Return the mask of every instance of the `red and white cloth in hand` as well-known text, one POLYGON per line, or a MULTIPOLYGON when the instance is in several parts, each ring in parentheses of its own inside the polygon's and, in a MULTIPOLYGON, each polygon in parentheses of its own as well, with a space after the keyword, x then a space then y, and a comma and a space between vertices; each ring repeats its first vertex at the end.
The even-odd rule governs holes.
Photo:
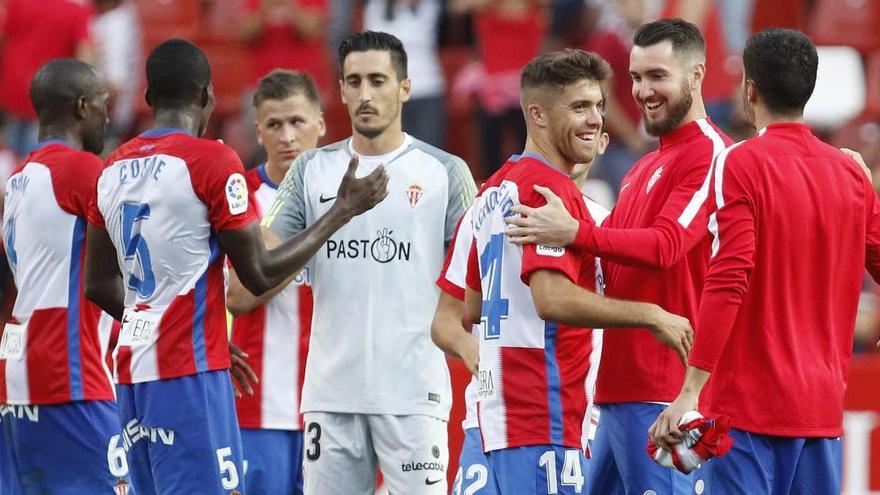
POLYGON ((715 418, 704 418, 698 411, 689 411, 684 414, 679 422, 679 429, 684 435, 683 441, 675 445, 672 452, 666 450, 656 445, 649 438, 647 452, 655 462, 664 467, 675 469, 687 474, 695 470, 704 462, 711 458, 724 455, 734 445, 734 440, 729 436, 730 424, 730 418, 722 415, 715 418))

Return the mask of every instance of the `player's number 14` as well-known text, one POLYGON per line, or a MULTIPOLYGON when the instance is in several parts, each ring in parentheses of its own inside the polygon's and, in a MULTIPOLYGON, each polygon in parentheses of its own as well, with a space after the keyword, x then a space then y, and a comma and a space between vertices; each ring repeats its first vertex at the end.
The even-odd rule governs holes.
POLYGON ((569 486, 573 487, 576 493, 582 493, 583 486, 585 481, 582 471, 581 462, 581 453, 577 450, 565 450, 563 464, 559 479, 557 478, 556 450, 547 450, 539 459, 539 466, 544 468, 546 472, 547 484, 547 491, 548 495, 555 495, 559 493, 560 479, 562 486, 569 486))

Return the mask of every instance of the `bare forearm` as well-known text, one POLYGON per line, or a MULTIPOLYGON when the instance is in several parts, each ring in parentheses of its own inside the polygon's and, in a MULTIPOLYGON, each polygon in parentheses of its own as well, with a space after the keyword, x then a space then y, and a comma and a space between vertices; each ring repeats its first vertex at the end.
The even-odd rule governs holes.
POLYGON ((292 274, 282 283, 258 296, 253 295, 241 282, 233 270, 231 270, 230 275, 229 288, 227 292, 227 308, 233 316, 239 316, 249 312, 266 303, 283 290, 292 282, 297 273, 292 274))
POLYGON ((679 395, 695 398, 698 398, 701 392, 711 375, 712 373, 692 366, 688 366, 687 369, 685 379, 679 395))
POLYGON ((555 301, 548 304, 542 319, 553 321, 574 327, 619 328, 645 327, 650 328, 656 326, 659 307, 653 304, 619 300, 601 296, 586 290, 581 289, 576 291, 567 291, 555 297, 555 301))
POLYGON ((431 330, 432 339, 436 346, 442 350, 448 355, 455 358, 463 359, 463 346, 462 340, 466 338, 473 339, 473 336, 466 332, 461 325, 461 318, 456 318, 449 315, 435 315, 431 330))

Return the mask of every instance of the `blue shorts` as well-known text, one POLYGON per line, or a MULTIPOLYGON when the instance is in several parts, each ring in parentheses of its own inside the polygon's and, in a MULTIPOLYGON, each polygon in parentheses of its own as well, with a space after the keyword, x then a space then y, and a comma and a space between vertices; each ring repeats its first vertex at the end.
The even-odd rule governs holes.
POLYGON ((577 495, 587 493, 587 485, 584 473, 586 459, 582 449, 549 445, 542 445, 511 448, 492 451, 486 454, 495 483, 497 493, 501 495, 577 495))
POLYGON ((112 493, 117 482, 127 483, 128 469, 119 441, 120 426, 116 404, 111 401, 78 401, 64 404, 31 406, 0 406, 0 490, 1 495, 24 495, 48 493, 63 495, 77 495, 87 493, 112 493))
POLYGON ((601 414, 595 440, 591 442, 590 481, 590 495, 641 494, 652 491, 657 495, 693 494, 695 485, 705 487, 706 481, 701 481, 702 469, 686 475, 676 470, 665 468, 654 462, 646 452, 649 428, 666 406, 659 404, 635 402, 627 403, 604 404, 599 406, 601 414))
POLYGON ((303 495, 303 472, 302 468, 303 448, 303 431, 298 431, 263 429, 249 429, 241 428, 241 436, 244 458, 244 481, 245 491, 250 494, 303 495))
POLYGON ((126 451, 133 485, 139 495, 217 494, 228 495, 234 490, 243 491, 241 482, 243 477, 242 450, 231 382, 228 370, 205 372, 178 378, 117 386, 120 417, 123 426, 122 443, 126 451))
POLYGON ((711 488, 715 494, 733 495, 808 494, 841 494, 842 458, 842 441, 838 438, 796 438, 759 435, 732 428, 731 435, 735 442, 731 450, 724 456, 710 460, 700 471, 706 471, 711 488))
POLYGON ((453 486, 452 495, 461 495, 465 493, 469 495, 497 495, 494 477, 489 467, 486 455, 483 451, 481 435, 478 427, 465 429, 464 441, 459 458, 459 468, 453 486))

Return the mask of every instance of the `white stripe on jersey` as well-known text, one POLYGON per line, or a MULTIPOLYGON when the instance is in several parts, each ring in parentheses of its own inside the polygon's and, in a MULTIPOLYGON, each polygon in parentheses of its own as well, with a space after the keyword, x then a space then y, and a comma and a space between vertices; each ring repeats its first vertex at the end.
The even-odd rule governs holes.
POLYGON ((679 224, 684 228, 688 228, 708 197, 712 175, 713 165, 716 158, 726 147, 722 138, 714 128, 704 119, 699 119, 696 122, 705 136, 711 140, 713 145, 712 159, 704 181, 700 188, 696 191, 678 219, 679 224))

